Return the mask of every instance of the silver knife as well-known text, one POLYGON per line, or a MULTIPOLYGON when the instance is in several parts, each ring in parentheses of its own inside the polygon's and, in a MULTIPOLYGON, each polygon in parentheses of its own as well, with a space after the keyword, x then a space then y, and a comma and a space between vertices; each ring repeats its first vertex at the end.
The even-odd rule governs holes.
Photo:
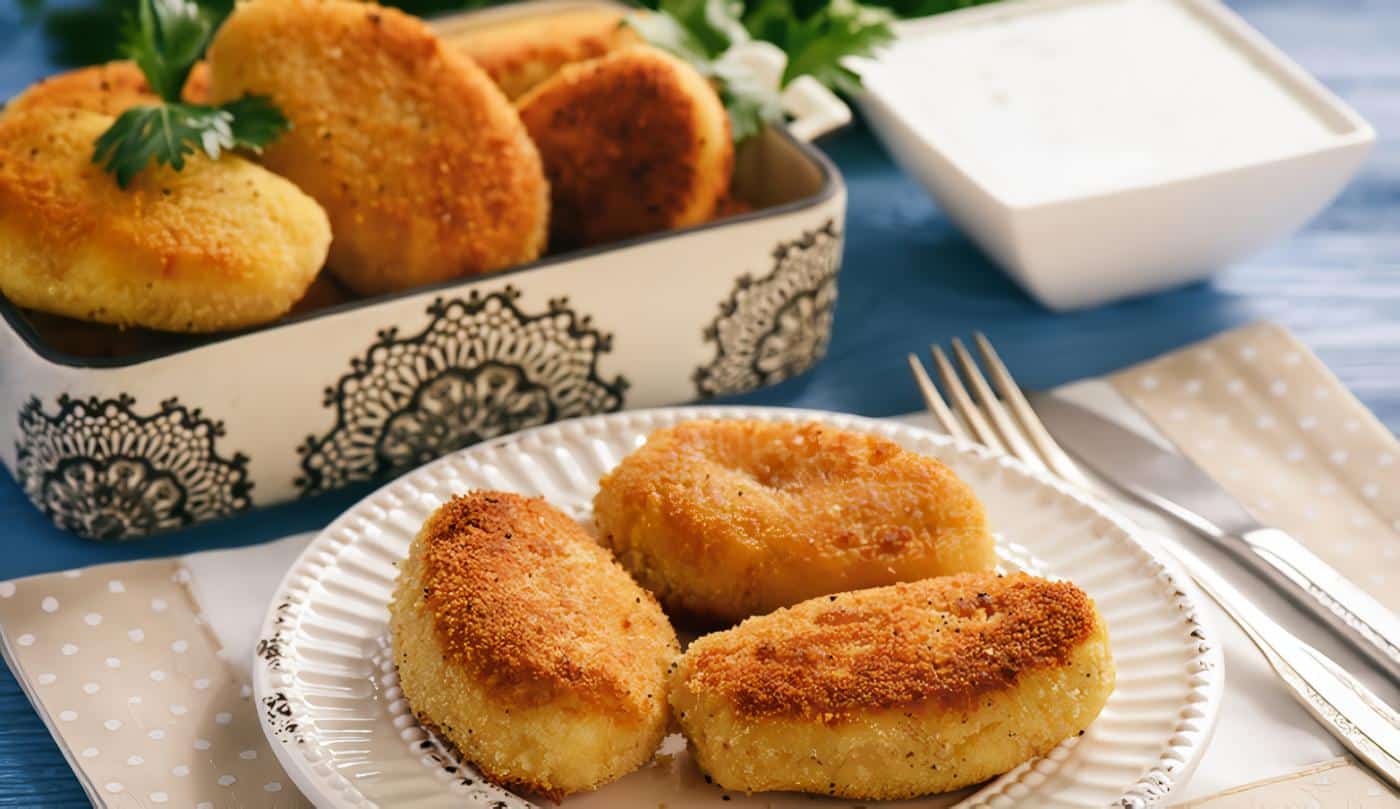
POLYGON ((1332 627, 1390 676, 1400 681, 1400 618, 1284 532, 1258 522, 1244 507, 1187 457, 1164 449, 1134 432, 1083 407, 1045 393, 1030 394, 1031 405, 1055 439, 1073 455, 1111 483, 1231 551, 1266 576, 1305 609, 1332 627))
POLYGON ((1265 657, 1294 697, 1340 741, 1393 787, 1400 790, 1400 717, 1360 682, 1330 659, 1279 626, 1201 560, 1174 542, 1162 537, 1155 537, 1157 546, 1184 567, 1193 580, 1231 616, 1265 657))

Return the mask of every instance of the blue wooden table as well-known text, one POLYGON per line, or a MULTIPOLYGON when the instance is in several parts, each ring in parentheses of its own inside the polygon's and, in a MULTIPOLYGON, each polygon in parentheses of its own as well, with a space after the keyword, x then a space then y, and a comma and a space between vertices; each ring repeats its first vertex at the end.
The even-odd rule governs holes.
MULTIPOLYGON (((1235 0, 1231 5, 1374 123, 1381 141, 1359 176, 1335 204, 1299 234, 1202 285, 1090 311, 1057 316, 1038 307, 984 259, 913 182, 901 175, 866 129, 857 126, 822 143, 844 172, 851 191, 846 253, 833 342, 827 359, 810 375, 740 399, 747 403, 804 406, 883 416, 916 410, 921 404, 904 365, 904 354, 976 329, 987 331, 1019 377, 1037 387, 1102 374, 1254 319, 1273 319, 1301 336, 1355 393, 1393 430, 1400 429, 1400 45, 1400 5, 1393 0, 1235 0)), ((0 579, 106 562, 255 543, 322 526, 368 491, 362 487, 147 541, 118 545, 98 545, 61 533, 31 508, 9 476, 0 473, 0 579)), ((89 804, 53 742, 7 670, 0 669, 0 807, 81 807, 89 804)), ((54 68, 42 36, 25 22, 16 0, 0 0, 0 97, 7 97, 54 68)))

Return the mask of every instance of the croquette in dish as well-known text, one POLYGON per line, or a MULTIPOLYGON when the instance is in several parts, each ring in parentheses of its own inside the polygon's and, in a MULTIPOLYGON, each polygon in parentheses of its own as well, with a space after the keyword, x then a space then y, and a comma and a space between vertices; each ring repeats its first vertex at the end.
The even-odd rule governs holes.
MULTIPOLYGON (((131 107, 157 105, 162 101, 152 90, 141 71, 133 61, 118 60, 56 74, 36 82, 5 104, 4 114, 8 115, 43 106, 73 107, 116 117, 131 107)), ((191 71, 183 91, 184 99, 192 103, 204 103, 208 94, 208 72, 206 63, 200 62, 191 71)))
POLYGON ((555 73, 565 65, 602 56, 627 45, 640 43, 641 37, 624 23, 625 9, 611 6, 564 9, 549 15, 530 13, 521 18, 497 23, 454 27, 450 20, 435 26, 445 41, 461 49, 488 73, 509 99, 516 99, 555 73))
POLYGON ((309 287, 325 259, 331 233, 325 214, 315 202, 288 181, 234 154, 211 160, 199 152, 187 156, 183 171, 151 166, 124 189, 93 159, 94 141, 113 123, 113 117, 72 107, 40 106, 0 117, 0 291, 18 306, 94 322, 181 332, 208 332, 258 325, 283 316, 309 287))
POLYGON ((517 101, 521 116, 542 157, 551 188, 551 245, 554 250, 601 244, 648 233, 693 225, 710 220, 730 184, 735 156, 728 115, 714 88, 693 67, 658 49, 637 44, 599 58, 566 66, 517 101))
POLYGON ((345 0, 251 0, 238 4, 216 34, 208 52, 211 98, 218 103, 247 94, 267 95, 291 121, 292 129, 263 149, 261 162, 294 182, 326 208, 334 235, 328 263, 331 270, 357 294, 374 295, 502 269, 535 259, 546 247, 549 195, 540 159, 514 108, 485 73, 455 48, 445 46, 421 20, 391 8, 345 0))
POLYGON ((1020 574, 979 573, 932 579, 822 597, 746 621, 734 629, 705 636, 691 644, 671 680, 670 703, 702 769, 723 788, 747 791, 792 790, 857 800, 900 799, 961 788, 1003 773, 1087 728, 1105 706, 1116 678, 1105 625, 1088 596, 1073 585, 1020 574))
POLYGON ((718 420, 688 422, 657 431, 602 479, 593 507, 601 539, 642 585, 652 590, 671 614, 705 624, 730 623, 819 595, 992 567, 997 563, 983 508, 970 488, 938 460, 905 450, 885 438, 812 423, 718 420))
POLYGON ((451 499, 426 521, 402 565, 390 612, 394 652, 403 691, 418 718, 454 744, 461 755, 495 783, 552 797, 592 789, 623 776, 652 758, 667 727, 666 672, 680 652, 675 633, 653 597, 637 585, 576 522, 541 499, 500 492, 477 491, 451 499))

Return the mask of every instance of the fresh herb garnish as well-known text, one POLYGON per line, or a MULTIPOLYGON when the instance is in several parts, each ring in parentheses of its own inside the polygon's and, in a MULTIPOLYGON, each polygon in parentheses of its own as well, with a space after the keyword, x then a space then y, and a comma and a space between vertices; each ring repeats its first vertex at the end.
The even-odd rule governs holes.
POLYGON ((860 77, 842 63, 847 57, 866 56, 893 40, 894 15, 884 9, 863 5, 853 0, 832 0, 806 17, 796 16, 789 0, 761 0, 744 18, 745 27, 756 38, 775 43, 787 53, 788 60, 783 80, 784 84, 801 75, 810 75, 836 92, 853 93, 860 89, 860 77))
POLYGON ((216 160, 224 150, 242 148, 257 151, 290 127, 290 123, 266 97, 246 96, 219 106, 185 103, 180 94, 196 62, 201 58, 217 25, 193 0, 138 0, 138 13, 123 29, 123 52, 139 66, 152 89, 163 100, 160 105, 134 107, 125 111, 96 141, 93 159, 113 175, 122 189, 153 161, 182 170, 187 155, 199 150, 216 160))
POLYGON ((629 14, 626 21, 648 42, 686 61, 714 83, 729 114, 732 138, 737 142, 759 133, 765 124, 782 120, 781 106, 776 91, 763 85, 741 63, 724 57, 732 46, 749 41, 750 37, 739 17, 743 4, 734 0, 660 0, 656 10, 629 14))
POLYGON ((853 92, 860 87, 859 77, 841 63, 846 57, 867 55, 893 38, 891 13, 850 0, 835 0, 801 16, 788 0, 758 0, 746 14, 742 0, 657 0, 652 11, 629 14, 628 23, 650 43, 684 59, 715 83, 729 114, 734 141, 742 141, 783 118, 777 90, 799 76, 809 75, 837 92, 853 92), (727 57, 732 47, 754 39, 769 41, 787 53, 787 64, 778 89, 767 86, 741 61, 727 57))

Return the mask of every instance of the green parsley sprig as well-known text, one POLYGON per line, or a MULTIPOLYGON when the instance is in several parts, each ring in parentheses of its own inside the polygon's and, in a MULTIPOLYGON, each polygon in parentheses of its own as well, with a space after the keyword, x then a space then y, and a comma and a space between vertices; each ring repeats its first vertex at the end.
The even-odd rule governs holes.
POLYGON ((656 11, 631 13, 626 20, 646 41, 686 61, 714 83, 730 117, 732 136, 738 142, 758 133, 766 123, 783 120, 778 94, 771 88, 764 86, 739 63, 724 56, 732 46, 748 41, 750 37, 739 18, 742 4, 733 0, 661 0, 656 11))
POLYGON ((97 139, 92 160, 114 175, 119 187, 124 188, 153 161, 182 171, 186 156, 199 150, 216 160, 224 150, 241 148, 257 151, 291 127, 289 121, 265 96, 245 96, 219 106, 185 103, 180 94, 194 65, 202 57, 217 23, 192 0, 138 0, 138 12, 123 29, 123 52, 139 66, 154 92, 162 99, 162 104, 129 108, 97 139))
POLYGON ((630 14, 626 21, 650 43, 682 58, 714 82, 730 116, 733 137, 737 143, 784 119, 777 91, 763 84, 737 60, 725 58, 730 47, 755 39, 771 42, 788 54, 781 86, 802 75, 809 75, 838 92, 852 93, 860 88, 860 77, 842 63, 849 56, 867 56, 893 39, 891 12, 849 0, 831 0, 802 16, 789 0, 757 0, 746 13, 743 0, 654 0, 651 11, 630 14))
POLYGON ((853 0, 831 0, 805 17, 795 14, 790 0, 760 0, 744 18, 745 27, 756 38, 775 43, 789 55, 783 80, 785 84, 802 75, 810 75, 835 91, 850 94, 860 91, 860 77, 844 64, 848 57, 867 56, 894 39, 892 27, 895 17, 886 9, 863 5, 853 0))

